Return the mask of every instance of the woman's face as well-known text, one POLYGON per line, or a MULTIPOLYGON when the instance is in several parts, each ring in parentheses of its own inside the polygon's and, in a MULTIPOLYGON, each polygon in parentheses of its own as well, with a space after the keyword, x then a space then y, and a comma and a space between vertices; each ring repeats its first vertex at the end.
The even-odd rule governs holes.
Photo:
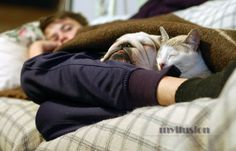
POLYGON ((82 25, 80 24, 76 21, 72 19, 68 18, 63 18, 65 19, 60 19, 56 20, 48 25, 45 30, 45 35, 47 39, 52 41, 59 42, 61 44, 62 44, 74 38, 78 30, 82 28, 82 25))

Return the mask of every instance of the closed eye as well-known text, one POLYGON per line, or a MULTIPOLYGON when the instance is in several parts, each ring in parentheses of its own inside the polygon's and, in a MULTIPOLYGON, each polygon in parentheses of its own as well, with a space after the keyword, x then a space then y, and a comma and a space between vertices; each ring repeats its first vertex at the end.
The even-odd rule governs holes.
POLYGON ((61 29, 63 32, 67 32, 71 30, 72 29, 72 25, 68 24, 64 25, 61 27, 61 29))
POLYGON ((168 58, 169 59, 173 58, 174 57, 178 55, 175 54, 171 54, 173 55, 169 55, 168 58))

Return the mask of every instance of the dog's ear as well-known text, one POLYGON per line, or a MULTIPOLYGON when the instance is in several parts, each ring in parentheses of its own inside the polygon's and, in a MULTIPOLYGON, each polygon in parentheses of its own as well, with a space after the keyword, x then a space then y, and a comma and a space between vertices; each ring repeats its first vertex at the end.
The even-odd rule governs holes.
POLYGON ((150 37, 154 43, 157 51, 160 47, 162 38, 161 40, 161 36, 157 35, 150 35, 150 37))
POLYGON ((169 40, 169 36, 165 30, 164 27, 160 26, 160 30, 162 41, 166 41, 169 40))

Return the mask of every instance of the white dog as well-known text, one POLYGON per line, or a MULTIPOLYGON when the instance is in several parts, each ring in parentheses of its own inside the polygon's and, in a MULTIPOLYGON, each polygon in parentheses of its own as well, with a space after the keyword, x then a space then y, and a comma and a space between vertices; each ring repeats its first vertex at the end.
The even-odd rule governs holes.
POLYGON ((113 58, 113 56, 115 54, 119 56, 120 54, 121 58, 118 57, 119 61, 127 62, 143 68, 157 70, 157 63, 156 61, 157 51, 160 46, 161 36, 155 35, 151 35, 144 32, 139 32, 137 33, 132 33, 126 34, 117 39, 115 43, 110 47, 108 51, 105 55, 101 60, 103 63, 103 61, 111 59, 115 60, 118 58, 113 58))

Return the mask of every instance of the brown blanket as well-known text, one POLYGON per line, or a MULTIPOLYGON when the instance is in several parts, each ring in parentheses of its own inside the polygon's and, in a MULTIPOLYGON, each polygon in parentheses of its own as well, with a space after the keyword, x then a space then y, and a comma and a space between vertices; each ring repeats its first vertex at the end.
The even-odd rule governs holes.
POLYGON ((9 89, 8 89, 0 91, 0 96, 3 97, 15 98, 20 99, 29 99, 25 93, 24 92, 22 88, 20 87, 15 87, 17 88, 9 89))
MULTIPOLYGON (((118 21, 114 22, 85 28, 78 33, 74 40, 66 44, 57 51, 79 52, 84 51, 106 51, 112 44, 117 38, 124 34, 142 31, 152 34, 159 34, 159 27, 162 26, 164 27, 170 36, 175 36, 183 34, 187 34, 190 30, 195 28, 199 30, 201 38, 200 50, 202 51, 204 59, 209 68, 214 72, 220 71, 225 66, 226 66, 231 59, 236 59, 236 30, 220 30, 205 28, 191 23, 171 14, 155 17, 147 19, 142 19, 123 21, 118 21)), ((0 92, 0 96, 3 96, 19 98, 27 98, 21 88, 17 88, 0 92)))
POLYGON ((59 49, 59 51, 79 52, 82 51, 106 51, 112 44, 117 38, 124 34, 142 31, 146 32, 150 34, 159 34, 159 27, 162 26, 164 27, 170 36, 175 36, 179 35, 186 34, 192 29, 198 29, 200 34, 201 38, 200 50, 202 51, 204 59, 209 68, 214 72, 220 71, 232 59, 236 58, 236 30, 220 30, 207 28, 200 26, 194 24, 184 20, 172 14, 171 14, 145 19, 140 19, 124 21, 118 21, 114 22, 86 28, 80 31, 74 39, 59 49))

